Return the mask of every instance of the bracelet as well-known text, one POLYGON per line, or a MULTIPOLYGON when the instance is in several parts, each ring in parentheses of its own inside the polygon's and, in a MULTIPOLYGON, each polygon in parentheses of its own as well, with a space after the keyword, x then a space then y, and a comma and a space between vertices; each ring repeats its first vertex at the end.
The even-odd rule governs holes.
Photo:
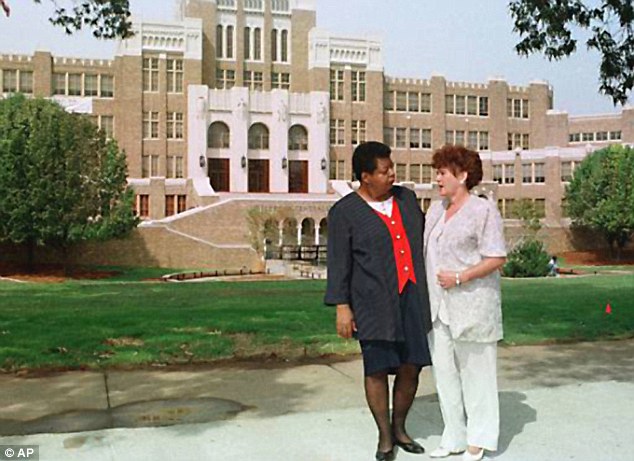
POLYGON ((461 273, 457 272, 455 274, 455 282, 456 286, 460 286, 461 282, 460 274, 461 273))

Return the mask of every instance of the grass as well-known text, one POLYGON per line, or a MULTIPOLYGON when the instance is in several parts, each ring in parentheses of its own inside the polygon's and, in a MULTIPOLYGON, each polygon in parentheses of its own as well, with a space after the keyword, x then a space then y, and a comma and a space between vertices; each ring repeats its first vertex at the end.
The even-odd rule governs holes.
MULTIPOLYGON (((141 364, 166 364, 204 362, 227 358, 272 356, 282 358, 314 357, 330 353, 346 354, 359 352, 356 342, 338 339, 334 329, 334 310, 322 305, 325 281, 179 283, 138 282, 133 280, 159 277, 165 270, 127 270, 115 279, 85 282, 75 281, 56 284, 36 284, 0 283, 0 369, 9 370, 24 368, 130 366, 141 364)), ((531 280, 503 280, 505 342, 512 344, 530 344, 554 341, 591 340, 634 336, 634 274, 622 274, 531 280), (604 312, 608 300, 614 310, 610 316, 604 312)))

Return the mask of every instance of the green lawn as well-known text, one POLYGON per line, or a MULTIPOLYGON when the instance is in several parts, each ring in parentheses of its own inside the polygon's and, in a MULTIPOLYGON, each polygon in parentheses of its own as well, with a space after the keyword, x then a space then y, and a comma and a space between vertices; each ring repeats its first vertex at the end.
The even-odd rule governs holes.
MULTIPOLYGON (((334 329, 334 311, 321 305, 325 281, 176 283, 130 281, 136 277, 159 276, 161 271, 139 271, 124 274, 110 281, 80 282, 76 281, 59 284, 27 284, 0 282, 0 369, 11 370, 26 367, 93 367, 119 365, 184 363, 216 360, 221 358, 271 356, 282 358, 312 357, 330 353, 357 353, 357 342, 338 339, 334 329)), ((505 341, 511 344, 527 344, 548 341, 586 340, 634 336, 634 273, 629 274, 531 280, 504 280, 503 285, 505 341), (614 313, 605 315, 605 304, 610 301, 614 313)))

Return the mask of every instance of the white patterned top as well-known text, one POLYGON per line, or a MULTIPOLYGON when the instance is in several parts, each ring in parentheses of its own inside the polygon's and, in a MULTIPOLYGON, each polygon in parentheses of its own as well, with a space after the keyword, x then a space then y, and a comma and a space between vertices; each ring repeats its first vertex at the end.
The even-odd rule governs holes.
POLYGON ((439 286, 436 275, 441 270, 460 272, 478 263, 485 257, 506 257, 506 251, 503 229, 503 222, 499 212, 491 201, 472 195, 449 220, 445 222, 445 211, 448 204, 446 200, 434 202, 427 212, 424 236, 425 256, 432 320, 436 320, 440 314, 441 320, 449 326, 453 338, 460 341, 492 342, 502 339, 503 335, 501 307, 500 276, 498 270, 486 276, 446 290, 439 286))

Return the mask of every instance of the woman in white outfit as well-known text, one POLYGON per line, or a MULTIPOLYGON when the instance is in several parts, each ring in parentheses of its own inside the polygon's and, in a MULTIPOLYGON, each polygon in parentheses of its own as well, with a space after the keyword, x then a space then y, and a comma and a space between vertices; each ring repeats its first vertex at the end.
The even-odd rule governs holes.
POLYGON ((446 145, 433 155, 433 166, 437 171, 437 180, 442 201, 434 202, 427 213, 424 235, 426 268, 433 325, 429 340, 435 378, 443 419, 445 425, 440 445, 430 456, 440 458, 463 452, 463 461, 476 461, 482 459, 485 450, 497 451, 499 431, 499 408, 496 371, 497 343, 502 337, 502 324, 499 268, 506 262, 506 252, 503 234, 503 221, 494 203, 471 194, 470 190, 482 180, 482 164, 478 154, 460 146, 446 145))

